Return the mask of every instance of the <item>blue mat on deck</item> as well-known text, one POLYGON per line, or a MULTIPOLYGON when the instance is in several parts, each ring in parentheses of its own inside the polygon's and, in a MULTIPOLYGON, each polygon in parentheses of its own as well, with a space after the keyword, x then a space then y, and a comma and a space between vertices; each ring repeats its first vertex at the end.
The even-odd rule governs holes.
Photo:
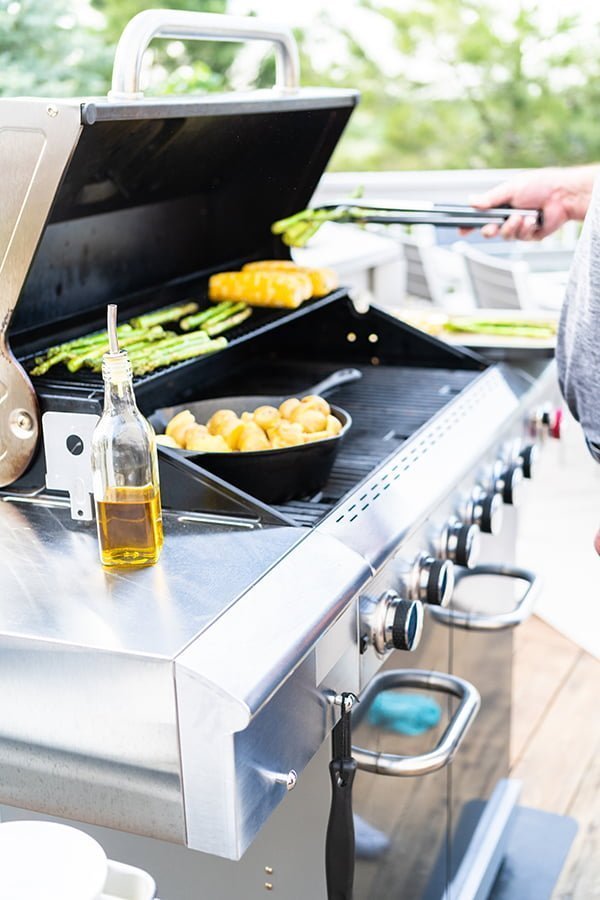
POLYGON ((553 891, 578 828, 577 822, 572 818, 525 807, 518 807, 508 843, 506 855, 488 900, 550 900, 553 891))

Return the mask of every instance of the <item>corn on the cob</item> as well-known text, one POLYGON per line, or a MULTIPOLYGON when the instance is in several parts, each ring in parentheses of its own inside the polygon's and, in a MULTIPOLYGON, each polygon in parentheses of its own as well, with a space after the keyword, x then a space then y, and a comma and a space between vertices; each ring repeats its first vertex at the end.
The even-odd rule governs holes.
POLYGON ((312 295, 318 297, 324 296, 339 286, 339 280, 336 272, 329 268, 316 268, 299 266, 291 260, 263 260, 249 263, 243 266, 243 271, 281 271, 308 275, 312 284, 312 295))
POLYGON ((296 308, 312 295, 312 282, 306 274, 277 271, 241 271, 239 272, 222 272, 209 277, 209 296, 212 301, 219 302, 225 300, 243 301, 254 306, 289 308, 296 308))

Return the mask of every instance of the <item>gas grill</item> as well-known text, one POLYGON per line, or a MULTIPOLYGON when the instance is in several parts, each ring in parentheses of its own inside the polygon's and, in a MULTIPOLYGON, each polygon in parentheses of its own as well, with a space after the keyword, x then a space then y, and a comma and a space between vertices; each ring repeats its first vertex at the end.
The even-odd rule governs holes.
POLYGON ((164 900, 258 898, 274 888, 287 900, 325 900, 323 853, 328 803, 328 740, 343 691, 365 698, 356 722, 357 811, 367 824, 367 838, 357 841, 356 900, 401 895, 416 900, 482 896, 498 868, 518 791, 506 780, 512 628, 529 614, 540 583, 531 572, 514 568, 516 505, 522 477, 532 477, 537 449, 552 428, 553 372, 519 373, 424 335, 376 307, 359 313, 344 289, 291 311, 257 310, 215 355, 166 367, 134 382, 142 411, 206 397, 248 392, 293 394, 340 366, 358 366, 364 378, 340 388, 335 398, 355 422, 322 492, 275 506, 263 504, 166 448, 159 452, 167 544, 157 567, 129 574, 104 572, 98 563, 85 454, 103 401, 99 376, 59 368, 32 380, 25 374, 39 351, 100 326, 107 301, 117 301, 124 318, 190 297, 205 305, 209 273, 286 252, 270 234, 269 223, 306 206, 357 99, 353 92, 297 88, 294 44, 289 34, 256 21, 152 10, 131 21, 117 53, 113 98, 78 101, 0 100, 0 157, 15 189, 3 199, 0 280, 4 331, 0 337, 0 546, 3 563, 0 614, 0 799, 3 817, 42 815, 84 823, 109 852, 152 871, 164 900), (272 39, 278 48, 280 80, 273 90, 221 97, 157 100, 140 97, 135 65, 151 35, 272 39), (378 694, 407 688, 431 692, 440 718, 419 741, 377 726, 369 710, 378 694), (476 859, 480 893, 469 893, 476 859), (482 831, 497 838, 481 847, 482 831), (477 765, 485 741, 486 767, 477 765), (475 566, 479 543, 485 566, 475 566))

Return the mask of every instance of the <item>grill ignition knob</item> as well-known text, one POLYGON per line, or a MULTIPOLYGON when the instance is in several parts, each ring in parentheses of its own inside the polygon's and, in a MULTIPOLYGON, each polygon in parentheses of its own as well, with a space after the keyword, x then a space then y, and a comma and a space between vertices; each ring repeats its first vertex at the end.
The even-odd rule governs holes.
POLYGON ((460 566, 472 568, 476 563, 480 547, 480 527, 476 524, 465 524, 457 521, 450 523, 447 527, 443 544, 443 556, 460 566))
POLYGON ((533 479, 539 456, 539 451, 536 444, 529 444, 521 451, 520 456, 524 477, 528 479, 533 479))
POLYGON ((472 524, 478 525, 481 531, 488 534, 495 535, 499 534, 502 527, 503 519, 503 495, 497 491, 487 492, 482 488, 478 488, 474 492, 469 511, 470 513, 469 518, 472 524))
POLYGON ((393 613, 390 617, 389 637, 386 633, 386 644, 391 638, 391 644, 395 649, 409 651, 415 650, 420 641, 423 625, 424 612, 422 604, 418 601, 399 599, 393 607, 393 613))
POLYGON ((366 640, 372 642, 377 652, 382 655, 393 648, 410 651, 416 649, 420 641, 423 625, 424 614, 422 604, 417 600, 407 600, 400 597, 395 591, 388 590, 371 606, 367 603, 364 608, 364 623, 367 629, 366 640))
POLYGON ((501 492, 504 503, 518 507, 520 495, 520 487, 523 481, 524 472, 520 462, 509 465, 502 474, 497 483, 497 489, 501 492))
POLYGON ((454 565, 452 561, 439 559, 425 555, 418 561, 417 580, 417 595, 420 600, 426 603, 443 607, 447 606, 451 598, 454 587, 454 565))

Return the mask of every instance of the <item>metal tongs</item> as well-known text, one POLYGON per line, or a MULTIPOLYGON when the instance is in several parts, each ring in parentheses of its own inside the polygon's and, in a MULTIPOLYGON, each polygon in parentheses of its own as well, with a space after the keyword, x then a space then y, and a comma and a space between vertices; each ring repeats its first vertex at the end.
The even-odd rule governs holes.
POLYGON ((312 211, 327 210, 340 210, 342 214, 336 221, 352 221, 356 223, 397 224, 411 225, 416 224, 429 224, 437 227, 478 228, 488 224, 500 224, 505 221, 512 215, 533 218, 538 228, 543 226, 543 209, 520 209, 509 207, 481 209, 466 205, 433 204, 429 206, 403 207, 386 207, 376 204, 348 203, 326 205, 312 211), (348 211, 348 220, 343 215, 343 211, 348 211))
POLYGON ((538 228, 543 227, 543 211, 538 209, 519 209, 510 207, 479 209, 466 205, 450 205, 434 204, 412 207, 388 207, 381 205, 348 201, 304 210, 274 223, 271 227, 272 233, 281 235, 282 239, 288 246, 301 247, 327 222, 342 224, 351 223, 361 225, 372 223, 386 225, 396 224, 407 225, 429 224, 438 227, 467 228, 479 228, 489 224, 500 225, 513 214, 534 219, 538 228))

